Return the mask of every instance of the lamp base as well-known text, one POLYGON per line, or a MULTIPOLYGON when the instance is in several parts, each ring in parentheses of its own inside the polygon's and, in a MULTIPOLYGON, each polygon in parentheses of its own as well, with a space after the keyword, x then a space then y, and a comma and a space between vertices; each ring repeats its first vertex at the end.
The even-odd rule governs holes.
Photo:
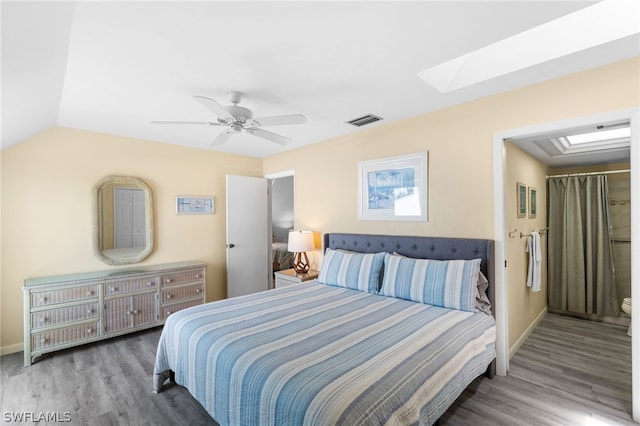
POLYGON ((295 272, 299 274, 303 274, 308 272, 310 268, 308 258, 306 252, 296 252, 294 258, 293 268, 295 272))

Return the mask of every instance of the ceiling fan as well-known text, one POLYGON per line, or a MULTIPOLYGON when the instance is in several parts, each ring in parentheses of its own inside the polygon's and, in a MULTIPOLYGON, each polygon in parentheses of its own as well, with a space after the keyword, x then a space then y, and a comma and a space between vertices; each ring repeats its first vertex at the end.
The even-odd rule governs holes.
POLYGON ((152 121, 151 124, 180 124, 214 126, 226 126, 226 130, 220 133, 211 143, 211 145, 220 145, 226 142, 233 134, 237 134, 243 131, 249 134, 283 145, 290 143, 292 139, 286 137, 260 128, 266 126, 298 124, 302 124, 307 122, 306 116, 299 114, 272 116, 253 118, 253 112, 247 108, 238 105, 241 99, 241 92, 229 91, 231 105, 223 106, 215 100, 211 98, 202 96, 194 96, 194 98, 217 116, 217 121, 209 122, 175 121, 152 121))

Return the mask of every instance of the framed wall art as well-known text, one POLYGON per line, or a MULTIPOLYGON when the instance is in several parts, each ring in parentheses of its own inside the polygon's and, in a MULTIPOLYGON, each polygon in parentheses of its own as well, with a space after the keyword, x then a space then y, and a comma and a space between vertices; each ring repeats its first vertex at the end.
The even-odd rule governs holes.
POLYGON ((537 214, 537 189, 534 187, 530 187, 528 188, 529 194, 529 201, 528 199, 529 205, 529 218, 535 218, 537 214))
POLYGON ((214 207, 214 197, 210 196, 175 196, 175 202, 176 214, 212 214, 215 212, 214 207))
POLYGON ((517 182, 517 218, 523 218, 527 216, 527 186, 523 183, 517 182))
POLYGON ((411 154, 359 162, 358 167, 358 220, 413 221, 427 221, 427 161, 428 155, 426 151, 411 154))

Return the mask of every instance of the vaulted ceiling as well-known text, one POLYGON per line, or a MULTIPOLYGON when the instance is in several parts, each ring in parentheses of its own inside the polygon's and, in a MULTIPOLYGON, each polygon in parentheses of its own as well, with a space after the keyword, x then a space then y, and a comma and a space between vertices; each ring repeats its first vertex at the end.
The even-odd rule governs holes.
MULTIPOLYGON (((638 33, 444 93, 427 84, 416 75, 423 70, 594 5, 593 1, 345 2, 214 2, 20 2, 2 1, 2 148, 11 146, 52 127, 61 126, 239 154, 261 157, 362 130, 344 122, 368 113, 384 118, 366 129, 575 72, 640 55, 638 33), (232 136, 223 146, 209 146, 223 127, 149 124, 154 120, 174 120, 216 122, 216 115, 192 97, 199 94, 229 105, 229 91, 239 91, 244 95, 239 105, 252 109, 256 117, 302 113, 309 121, 305 124, 271 126, 268 130, 294 139, 289 145, 281 145, 244 133, 232 136)), ((540 50, 557 40, 539 39, 540 50)))

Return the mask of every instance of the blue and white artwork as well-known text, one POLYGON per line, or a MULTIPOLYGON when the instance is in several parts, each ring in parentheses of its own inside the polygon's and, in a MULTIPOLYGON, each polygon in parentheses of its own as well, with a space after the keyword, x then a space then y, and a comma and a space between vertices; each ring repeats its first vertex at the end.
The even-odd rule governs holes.
POLYGON ((213 197, 202 197, 180 196, 176 196, 176 214, 214 214, 214 202, 213 197))
POLYGON ((396 201, 402 198, 414 195, 415 183, 415 167, 409 167, 407 168, 372 171, 368 173, 368 203, 369 209, 391 209, 395 211, 396 201))
POLYGON ((427 220, 427 151, 416 153, 359 162, 358 191, 358 220, 403 220, 412 221, 427 220))

